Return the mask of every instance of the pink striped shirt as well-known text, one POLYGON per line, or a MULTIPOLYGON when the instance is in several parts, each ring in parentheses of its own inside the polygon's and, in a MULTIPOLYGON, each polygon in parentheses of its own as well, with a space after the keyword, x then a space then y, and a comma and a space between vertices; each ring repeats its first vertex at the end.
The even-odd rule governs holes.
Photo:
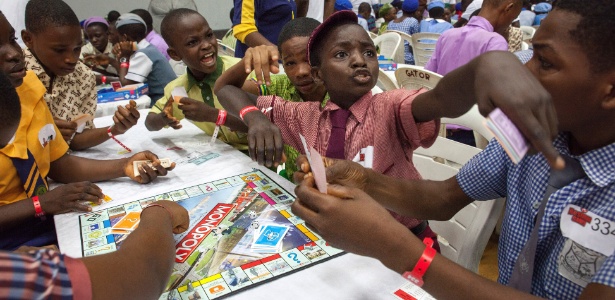
MULTIPOLYGON (((350 107, 351 115, 346 124, 345 147, 345 155, 346 159, 352 160, 363 147, 374 146, 373 170, 393 177, 407 179, 421 179, 412 162, 412 156, 413 150, 419 147, 429 147, 435 142, 440 124, 439 120, 421 123, 416 123, 412 111, 412 102, 416 96, 425 90, 413 91, 401 89, 384 92, 376 95, 368 93, 350 107)), ((304 135, 309 146, 313 146, 321 155, 325 155, 327 148, 332 126, 329 117, 331 111, 339 109, 332 101, 328 101, 323 108, 319 102, 290 102, 275 96, 262 96, 258 98, 257 105, 260 109, 272 107, 267 114, 271 121, 279 127, 285 143, 303 152, 303 147, 298 134, 304 135)), ((392 213, 394 217, 408 228, 412 228, 419 224, 420 220, 400 216, 392 213)))

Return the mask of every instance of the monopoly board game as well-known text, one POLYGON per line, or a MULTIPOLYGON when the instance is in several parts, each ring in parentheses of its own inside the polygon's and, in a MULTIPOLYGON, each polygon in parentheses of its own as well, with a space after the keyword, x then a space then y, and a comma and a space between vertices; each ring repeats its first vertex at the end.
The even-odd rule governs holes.
POLYGON ((151 202, 164 199, 176 201, 188 210, 190 217, 190 225, 187 231, 175 237, 176 243, 175 265, 166 289, 160 299, 216 299, 293 272, 341 254, 341 250, 328 246, 326 242, 306 227, 303 220, 292 214, 290 205, 295 198, 259 170, 215 181, 205 183, 79 216, 82 253, 84 257, 111 252, 119 248, 124 240, 138 225, 141 210, 151 202))

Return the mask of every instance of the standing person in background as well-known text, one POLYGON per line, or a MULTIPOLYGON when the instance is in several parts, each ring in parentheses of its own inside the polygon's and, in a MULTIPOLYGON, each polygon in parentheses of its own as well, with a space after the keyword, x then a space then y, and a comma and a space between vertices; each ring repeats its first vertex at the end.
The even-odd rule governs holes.
MULTIPOLYGON (((406 33, 412 35, 419 32, 420 28, 419 21, 421 12, 419 10, 419 0, 405 0, 402 5, 402 9, 403 13, 402 17, 396 19, 390 22, 388 26, 388 30, 394 30, 406 33)), ((413 64, 415 63, 413 54, 412 49, 407 41, 404 41, 405 53, 405 64, 413 64)))
POLYGON ((294 0, 234 0, 233 33, 238 40, 235 46, 235 56, 240 58, 243 57, 247 48, 262 45, 276 45, 281 28, 289 21, 293 19, 297 14, 297 5, 294 0))
POLYGON ((167 60, 171 59, 167 52, 168 46, 160 34, 153 30, 153 22, 151 14, 147 10, 143 9, 135 9, 130 12, 137 15, 145 22, 147 29, 147 34, 145 40, 155 47, 167 60))
POLYGON ((306 17, 314 19, 320 22, 329 17, 334 11, 335 0, 301 0, 308 3, 308 9, 306 17))
POLYGON ((536 15, 531 9, 532 3, 528 0, 524 0, 522 10, 520 14, 519 13, 519 18, 520 26, 532 26, 533 23, 536 15))
POLYGON ((452 24, 444 19, 444 3, 440 1, 432 1, 428 6, 429 18, 421 21, 420 26, 420 32, 435 33, 442 33, 449 29, 453 28, 452 24))
POLYGON ((544 2, 537 4, 534 9, 535 13, 536 13, 536 17, 535 17, 532 25, 535 26, 540 25, 542 21, 552 9, 552 5, 548 3, 544 2))

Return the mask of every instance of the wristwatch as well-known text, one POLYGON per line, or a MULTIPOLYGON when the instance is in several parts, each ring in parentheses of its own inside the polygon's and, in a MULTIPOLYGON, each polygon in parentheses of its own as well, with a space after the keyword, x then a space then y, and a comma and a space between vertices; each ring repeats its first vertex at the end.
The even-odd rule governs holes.
POLYGON ((120 63, 124 63, 128 62, 128 59, 125 57, 121 57, 119 60, 120 63))

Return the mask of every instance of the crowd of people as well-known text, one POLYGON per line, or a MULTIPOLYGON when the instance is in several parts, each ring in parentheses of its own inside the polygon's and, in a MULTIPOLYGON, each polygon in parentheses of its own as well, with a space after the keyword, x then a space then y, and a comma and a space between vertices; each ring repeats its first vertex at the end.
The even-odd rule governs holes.
MULTIPOLYGON (((188 229, 188 212, 174 201, 158 201, 143 209, 139 226, 116 252, 82 259, 72 258, 58 252, 53 214, 92 211, 85 202, 100 203, 104 195, 95 182, 125 177, 139 184, 154 182, 175 167, 162 168, 156 154, 146 151, 118 160, 91 160, 70 154, 96 146, 135 127, 141 116, 134 103, 116 108, 112 126, 97 129, 92 120, 79 127, 76 118, 95 114, 97 103, 96 86, 118 80, 123 85, 147 83, 152 103, 144 124, 149 131, 181 130, 183 118, 267 167, 286 166, 280 174, 298 184, 292 211, 336 248, 375 258, 439 299, 476 298, 615 298, 615 158, 615 36, 606 29, 615 25, 615 2, 608 0, 564 0, 544 1, 512 0, 396 0, 381 5, 381 1, 235 0, 231 14, 234 57, 219 54, 219 40, 206 19, 195 7, 176 7, 165 13, 158 29, 148 8, 88 17, 80 21, 70 5, 61 0, 25 0, 25 6, 0 4, 0 162, 5 168, 0 178, 0 266, 0 299, 109 299, 158 298, 169 278, 174 256, 173 236, 188 229), (510 118, 534 150, 518 163, 513 163, 496 139, 447 181, 424 181, 411 161, 415 148, 432 146, 438 135, 441 118, 459 117, 476 105, 484 116, 498 107, 510 118), (440 255, 437 235, 426 220, 447 220, 471 202, 503 197, 507 199, 499 245, 497 283, 478 276, 440 255), (440 34, 426 69, 444 76, 435 88, 414 90, 399 89, 373 93, 379 75, 378 50, 369 34, 382 34, 389 29, 406 33, 432 32, 440 34), (299 136, 325 158, 327 193, 319 193, 299 136), (518 26, 536 26, 529 59, 520 61, 519 44, 518 26), (595 218, 584 226, 568 221, 571 206, 595 218), (352 160, 366 148, 373 148, 373 160, 366 166, 352 160), (588 258, 572 270, 563 264, 572 255, 588 258), (554 179, 572 174, 576 176, 547 192, 554 179), (176 103, 170 93, 181 86, 188 94, 176 103), (130 271, 108 277, 106 271, 119 267, 130 271), (151 160, 153 164, 133 169, 135 160, 151 160), (48 178, 61 185, 49 190, 48 178), (173 63, 186 67, 179 73, 173 63)), ((405 44, 405 63, 414 64, 411 44, 405 44)))

